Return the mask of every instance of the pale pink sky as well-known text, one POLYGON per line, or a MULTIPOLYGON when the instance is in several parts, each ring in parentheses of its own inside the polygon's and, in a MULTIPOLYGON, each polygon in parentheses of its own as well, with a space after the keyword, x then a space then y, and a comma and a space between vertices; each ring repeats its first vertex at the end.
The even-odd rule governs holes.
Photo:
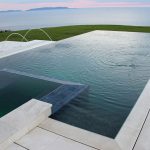
POLYGON ((83 8, 100 7, 150 7, 150 2, 106 2, 108 3, 104 2, 97 2, 94 0, 74 0, 76 1, 68 2, 49 2, 45 3, 47 2, 31 3, 5 3, 7 2, 0 3, 0 10, 16 9, 20 9, 24 10, 33 8, 38 7, 56 7, 58 6, 74 8, 83 8))

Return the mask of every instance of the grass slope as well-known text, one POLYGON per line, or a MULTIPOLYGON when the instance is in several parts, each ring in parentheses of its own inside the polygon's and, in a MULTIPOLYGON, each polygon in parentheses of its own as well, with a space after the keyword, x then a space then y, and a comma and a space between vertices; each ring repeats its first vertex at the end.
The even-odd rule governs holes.
MULTIPOLYGON (((76 26, 67 26, 59 27, 43 28, 50 36, 54 41, 56 41, 67 38, 84 33, 89 32, 95 30, 102 30, 119 31, 137 32, 143 32, 150 33, 150 26, 146 27, 138 26, 133 26, 115 25, 78 25, 76 26)), ((36 40, 34 39, 41 40, 48 40, 48 37, 45 35, 40 31, 36 29, 35 29, 31 31, 26 38, 30 41, 31 40, 36 40)), ((4 41, 9 34, 14 33, 12 32, 3 32, 5 33, 0 33, 0 41, 4 41)), ((10 37, 9 40, 16 41, 21 41, 22 39, 22 38, 16 35, 14 35, 10 37)), ((24 34, 28 31, 26 30, 22 30, 20 31, 16 31, 16 33, 18 33, 22 35, 26 35, 24 34)))

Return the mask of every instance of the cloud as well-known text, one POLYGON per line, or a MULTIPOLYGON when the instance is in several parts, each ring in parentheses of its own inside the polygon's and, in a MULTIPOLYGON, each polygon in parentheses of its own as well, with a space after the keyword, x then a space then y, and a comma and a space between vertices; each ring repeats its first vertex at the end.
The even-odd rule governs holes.
POLYGON ((71 0, 73 1, 65 2, 61 1, 53 2, 38 2, 34 3, 36 2, 20 3, 10 3, 6 2, 0 3, 0 9, 4 10, 5 9, 20 9, 24 10, 37 7, 55 7, 59 6, 62 7, 79 8, 83 8, 100 7, 150 7, 150 2, 99 2, 95 0, 71 0))

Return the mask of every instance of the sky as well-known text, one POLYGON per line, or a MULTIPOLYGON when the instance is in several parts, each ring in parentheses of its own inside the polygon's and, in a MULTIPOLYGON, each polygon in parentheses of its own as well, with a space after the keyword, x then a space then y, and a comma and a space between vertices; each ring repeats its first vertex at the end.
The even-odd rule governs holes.
POLYGON ((7 10, 11 9, 14 10, 18 9, 25 10, 33 8, 42 7, 62 7, 79 8, 87 8, 104 7, 150 7, 150 0, 0 0, 0 10, 7 10))

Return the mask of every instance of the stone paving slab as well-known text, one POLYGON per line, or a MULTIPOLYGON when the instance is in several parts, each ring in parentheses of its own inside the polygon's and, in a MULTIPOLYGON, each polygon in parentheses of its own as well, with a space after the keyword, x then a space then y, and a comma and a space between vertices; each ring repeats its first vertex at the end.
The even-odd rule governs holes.
POLYGON ((13 143, 13 144, 9 146, 6 150, 29 150, 27 149, 26 149, 18 145, 13 143))
POLYGON ((38 128, 36 128, 22 138, 15 143, 19 143, 18 144, 23 146, 30 150, 95 150, 95 149, 82 144, 69 139, 63 137, 47 131, 37 127, 38 128))
POLYGON ((141 133, 140 133, 134 148, 133 150, 150 150, 150 111, 149 109, 149 113, 146 120, 142 130, 141 129, 141 133))
POLYGON ((46 130, 57 134, 73 140, 81 143, 92 147, 97 149, 104 150, 119 150, 119 148, 115 140, 101 135, 78 128, 61 122, 54 120, 50 118, 48 119, 39 125, 39 127, 46 130))
POLYGON ((0 150, 5 150, 3 149, 12 143, 12 140, 9 138, 12 137, 15 133, 16 135, 17 129, 12 126, 10 122, 9 125, 7 122, 0 120, 0 150))

